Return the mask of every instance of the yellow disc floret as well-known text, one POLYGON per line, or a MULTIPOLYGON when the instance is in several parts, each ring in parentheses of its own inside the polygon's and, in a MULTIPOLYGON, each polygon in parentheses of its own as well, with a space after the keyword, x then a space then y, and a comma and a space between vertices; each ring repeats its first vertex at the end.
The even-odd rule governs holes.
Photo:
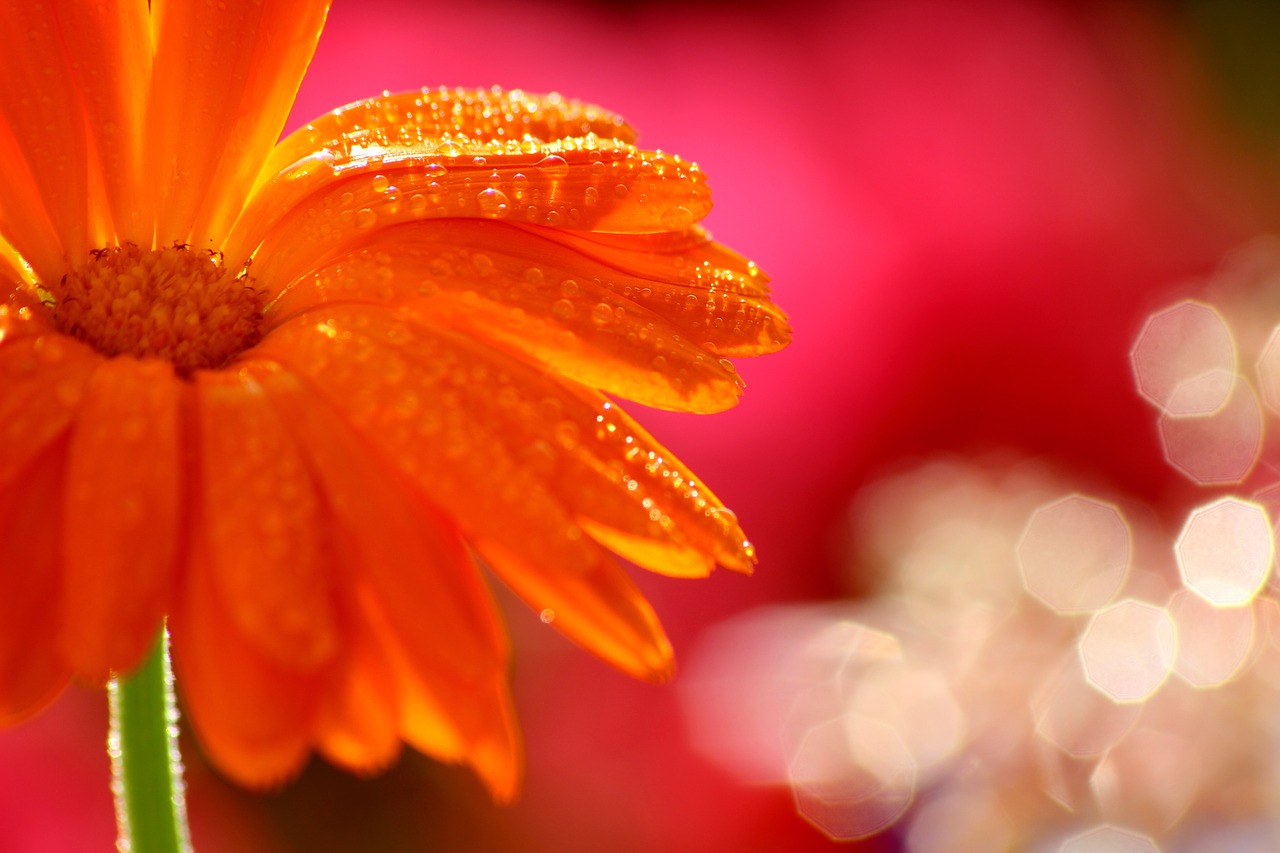
POLYGON ((66 334, 73 335, 107 356, 127 355, 169 360, 181 376, 188 376, 193 370, 218 368, 260 339, 263 299, 244 270, 228 270, 219 254, 193 251, 179 245, 155 250, 128 245, 92 251, 90 260, 67 275, 51 290, 58 327, 66 334))

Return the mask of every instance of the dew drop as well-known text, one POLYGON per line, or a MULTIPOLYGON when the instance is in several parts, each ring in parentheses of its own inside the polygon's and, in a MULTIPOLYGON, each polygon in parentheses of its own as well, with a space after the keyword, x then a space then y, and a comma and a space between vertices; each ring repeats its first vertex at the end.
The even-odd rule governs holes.
POLYGON ((571 299, 579 294, 580 290, 579 284, 574 279, 566 279, 561 282, 560 288, 561 295, 567 299, 571 299))
POLYGON ((570 421, 565 420, 558 423, 554 430, 554 435, 558 443, 563 447, 567 449, 572 449, 576 444, 578 440, 580 431, 577 425, 570 421))
POLYGON ((597 326, 603 326, 609 323, 612 319, 612 312, 610 306, 605 303, 599 303, 594 306, 591 315, 591 321, 597 326))
POLYGON ((568 175, 570 170, 567 161, 561 156, 554 154, 550 154, 545 157, 536 164, 537 168, 545 172, 553 177, 564 177, 568 175))
POLYGON ((664 227, 674 231, 683 230, 693 224, 695 220, 693 213, 683 206, 678 206, 665 210, 661 217, 661 223, 664 227))
POLYGON ((574 313, 574 307, 572 302, 567 299, 562 299, 555 302, 551 308, 553 315, 560 319, 565 320, 571 319, 574 313))
POLYGON ((599 191, 594 187, 587 187, 584 194, 584 204, 587 206, 593 206, 598 203, 599 197, 599 191))
POLYGON ((52 365, 62 361, 66 353, 63 343, 53 336, 40 336, 32 346, 41 364, 52 365))
POLYGON ((371 208, 363 208, 356 214, 355 221, 356 227, 362 230, 367 230, 373 227, 377 221, 377 215, 371 208))
POLYGON ((375 192, 381 193, 386 192, 390 185, 389 179, 385 175, 377 174, 372 178, 372 187, 375 192))
POLYGON ((415 194, 410 197, 409 202, 410 208, 413 213, 419 215, 425 212, 428 206, 428 201, 426 197, 420 194, 415 194))
POLYGON ((506 217, 510 210, 509 198, 503 193, 495 188, 489 188, 480 192, 477 196, 477 201, 481 214, 488 218, 494 219, 506 217))

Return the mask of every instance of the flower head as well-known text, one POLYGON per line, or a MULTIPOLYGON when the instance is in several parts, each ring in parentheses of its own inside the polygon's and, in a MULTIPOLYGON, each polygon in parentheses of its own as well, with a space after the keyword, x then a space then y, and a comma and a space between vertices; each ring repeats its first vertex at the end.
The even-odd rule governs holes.
POLYGON ((137 664, 167 616, 181 695, 206 754, 229 776, 248 785, 272 785, 295 773, 312 749, 357 772, 385 767, 405 742, 443 760, 469 763, 499 798, 515 792, 520 752, 506 680, 508 648, 480 563, 570 638, 631 675, 666 678, 672 651, 653 612, 612 555, 666 575, 703 577, 717 565, 748 572, 755 558, 732 513, 605 394, 663 408, 708 413, 734 405, 742 385, 726 357, 765 354, 786 345, 790 331, 757 267, 717 244, 696 224, 711 208, 703 173, 679 157, 636 149, 632 129, 610 112, 553 95, 438 89, 377 97, 336 110, 275 143, 326 15, 326 2, 56 2, 0 9, 0 687, 0 721, 14 722, 42 708, 73 676, 98 683, 137 664))

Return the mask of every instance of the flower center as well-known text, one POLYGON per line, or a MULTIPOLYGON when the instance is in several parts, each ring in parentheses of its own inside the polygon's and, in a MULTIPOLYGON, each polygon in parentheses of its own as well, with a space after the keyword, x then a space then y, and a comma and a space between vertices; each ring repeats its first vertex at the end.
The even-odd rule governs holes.
POLYGON ((50 288, 55 300, 55 318, 60 330, 82 340, 106 356, 126 355, 157 358, 171 362, 179 374, 187 377, 193 370, 218 368, 259 340, 264 295, 252 287, 252 280, 244 271, 234 272, 223 266, 221 254, 202 253, 178 246, 150 251, 126 245, 93 251, 90 260, 50 288))

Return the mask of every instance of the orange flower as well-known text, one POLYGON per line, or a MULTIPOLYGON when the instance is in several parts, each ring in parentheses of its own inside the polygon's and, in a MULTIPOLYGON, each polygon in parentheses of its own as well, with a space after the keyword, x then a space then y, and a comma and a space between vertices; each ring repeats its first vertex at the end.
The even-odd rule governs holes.
POLYGON ((180 691, 205 752, 229 776, 246 785, 274 785, 296 771, 312 748, 347 768, 370 772, 391 762, 403 741, 442 760, 469 763, 499 799, 513 795, 519 775, 519 745, 506 680, 508 649, 479 562, 570 638, 629 674, 660 680, 671 673, 672 653, 652 610, 608 552, 665 575, 706 576, 716 564, 747 572, 755 559, 732 514, 604 394, 663 408, 707 413, 734 405, 742 385, 724 357, 757 355, 783 347, 790 332, 757 268, 715 243, 695 224, 711 207, 703 173, 680 158, 634 148, 633 131, 616 116, 580 102, 501 91, 430 90, 375 98, 331 112, 274 145, 325 18, 326 2, 56 1, 0 9, 0 320, 0 721, 15 722, 47 704, 72 676, 99 683, 138 664, 167 615, 180 691))

